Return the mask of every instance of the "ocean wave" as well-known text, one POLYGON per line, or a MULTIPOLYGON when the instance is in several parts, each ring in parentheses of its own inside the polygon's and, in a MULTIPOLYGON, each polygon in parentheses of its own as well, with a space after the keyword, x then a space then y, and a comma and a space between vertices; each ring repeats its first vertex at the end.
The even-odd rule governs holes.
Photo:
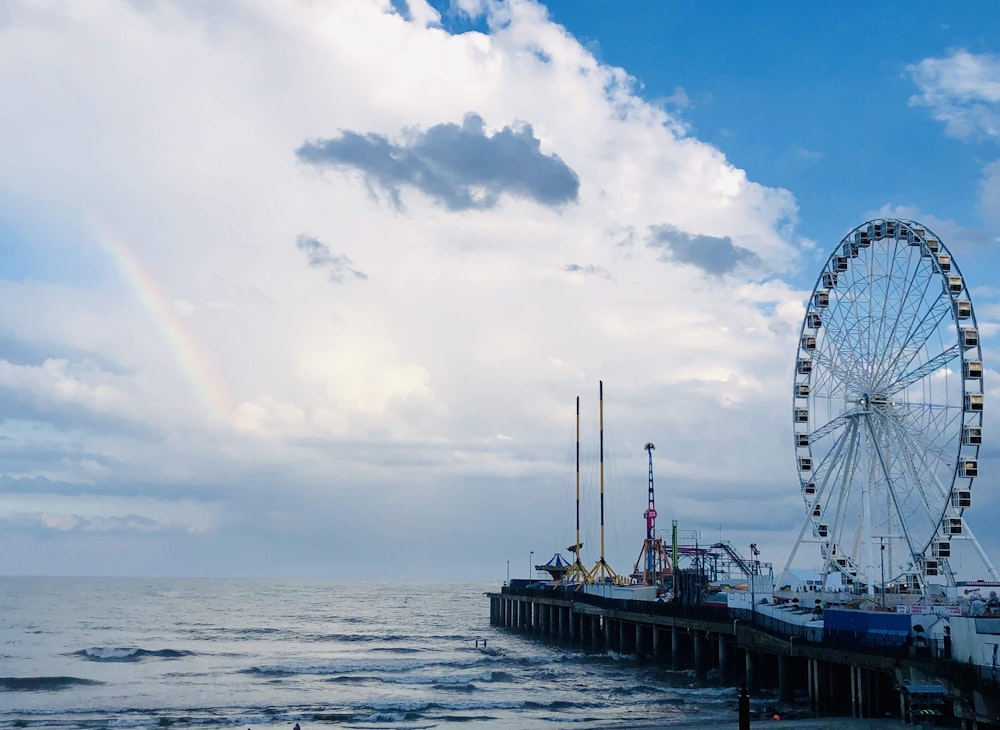
POLYGON ((717 699, 722 700, 735 699, 738 693, 738 689, 734 687, 719 687, 703 686, 679 687, 673 686, 668 690, 673 694, 694 697, 701 699, 717 699))
POLYGON ((189 636, 194 639, 203 641, 226 640, 255 640, 263 638, 286 640, 295 640, 299 638, 296 632, 286 629, 267 627, 246 627, 242 628, 220 627, 215 627, 208 629, 197 629, 190 632, 189 636))
POLYGON ((313 633, 299 636, 298 638, 305 641, 314 642, 366 643, 367 642, 395 642, 412 641, 425 638, 423 637, 415 637, 411 635, 387 634, 377 634, 373 633, 361 634, 329 633, 313 633))
POLYGON ((322 681, 335 684, 346 684, 350 685, 357 684, 380 683, 385 681, 384 679, 373 675, 339 675, 326 678, 322 681))
POLYGON ((412 647, 375 647, 367 650, 371 652, 380 652, 398 654, 414 654, 428 651, 427 649, 412 647))
POLYGON ((298 673, 289 669, 277 668, 270 668, 253 667, 245 669, 238 670, 238 673, 271 678, 275 678, 296 676, 298 673))
POLYGON ((471 722, 475 721, 482 722, 489 722, 497 720, 497 717, 489 715, 443 715, 434 719, 444 722, 471 722))
POLYGON ((443 683, 439 682, 432 685, 432 689, 460 692, 474 692, 480 689, 470 682, 456 683, 443 683))
POLYGON ((351 722, 355 716, 352 712, 338 712, 334 713, 328 712, 318 712, 311 715, 312 721, 318 722, 341 723, 351 722))
POLYGON ((45 677, 0 677, 0 689, 8 691, 56 691, 76 686, 99 685, 104 682, 82 678, 67 676, 49 676, 45 677))
POLYGON ((662 694, 666 690, 662 687, 639 684, 634 685, 629 685, 616 687, 610 690, 609 695, 611 696, 630 697, 643 694, 662 694))
POLYGON ((369 674, 346 674, 327 677, 322 680, 327 683, 345 685, 383 684, 390 685, 425 686, 440 690, 463 691, 470 691, 478 689, 472 682, 476 681, 493 682, 491 675, 481 675, 469 677, 416 676, 399 677, 395 676, 380 676, 369 674))
POLYGON ((299 666, 287 664, 280 664, 269 666, 262 666, 241 670, 241 673, 256 674, 263 676, 278 676, 304 675, 348 675, 358 672, 370 673, 377 672, 389 675, 382 681, 394 681, 389 677, 410 672, 440 669, 446 672, 471 669, 485 662, 476 660, 456 659, 440 661, 422 661, 418 659, 406 657, 396 661, 391 661, 392 657, 384 655, 384 661, 375 662, 361 658, 344 660, 330 663, 299 666))
POLYGON ((553 712, 607 707, 605 703, 600 702, 559 700, 543 701, 520 700, 515 698, 501 699, 492 699, 479 695, 466 699, 440 700, 434 701, 425 700, 403 701, 397 699, 380 702, 376 701, 359 704, 357 709, 379 714, 410 715, 414 717, 439 718, 441 713, 474 712, 486 712, 504 710, 537 710, 553 712))
POLYGON ((168 649, 151 650, 132 647, 93 647, 72 652, 70 656, 77 656, 89 661, 104 662, 131 662, 140 661, 147 658, 154 658, 175 659, 195 654, 194 652, 182 650, 168 649))
POLYGON ((389 723, 387 724, 410 723, 424 718, 420 712, 376 712, 369 715, 363 716, 355 715, 352 722, 389 723))
POLYGON ((587 703, 573 702, 561 700, 554 700, 550 702, 525 701, 522 706, 526 709, 554 711, 588 707, 591 706, 598 706, 593 703, 587 703))

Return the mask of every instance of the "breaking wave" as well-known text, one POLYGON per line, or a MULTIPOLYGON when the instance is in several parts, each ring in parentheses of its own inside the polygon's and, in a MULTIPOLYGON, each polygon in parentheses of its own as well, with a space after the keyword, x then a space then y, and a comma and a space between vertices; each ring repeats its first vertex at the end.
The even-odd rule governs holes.
POLYGON ((194 654, 190 651, 170 649, 150 650, 141 648, 125 647, 92 647, 73 652, 71 656, 77 656, 89 661, 102 662, 134 662, 149 658, 175 659, 194 654))
POLYGON ((49 676, 47 677, 0 677, 0 689, 8 691, 21 691, 32 692, 55 691, 69 688, 74 686, 99 685, 104 683, 94 680, 68 676, 49 676))

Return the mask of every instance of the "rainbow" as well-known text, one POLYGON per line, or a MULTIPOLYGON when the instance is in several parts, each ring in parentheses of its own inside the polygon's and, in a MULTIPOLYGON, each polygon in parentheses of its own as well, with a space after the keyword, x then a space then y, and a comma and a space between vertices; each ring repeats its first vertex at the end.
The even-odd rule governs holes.
POLYGON ((228 415, 230 399, 225 384, 217 375, 210 360, 173 306, 163 290, 141 261, 128 247, 111 237, 106 237, 100 242, 131 291, 147 313, 166 343, 177 365, 191 385, 194 392, 215 417, 224 418, 228 415))

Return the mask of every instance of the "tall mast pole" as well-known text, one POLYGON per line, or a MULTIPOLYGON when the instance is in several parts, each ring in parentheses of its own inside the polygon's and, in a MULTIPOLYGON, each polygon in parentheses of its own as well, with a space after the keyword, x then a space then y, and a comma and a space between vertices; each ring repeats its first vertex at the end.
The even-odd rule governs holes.
POLYGON ((576 531, 575 554, 576 556, 575 567, 579 568, 581 564, 580 557, 581 544, 580 543, 580 398, 578 395, 576 398, 576 531))
POLYGON ((605 504, 604 495, 604 426, 603 403, 603 381, 599 381, 600 387, 600 422, 600 527, 600 558, 589 574, 589 582, 618 581, 618 576, 605 561, 605 519, 604 508, 605 504))
POLYGON ((600 444, 600 555, 600 562, 602 569, 605 564, 605 537, 604 492, 604 430, 603 407, 603 380, 599 381, 599 422, 600 444))

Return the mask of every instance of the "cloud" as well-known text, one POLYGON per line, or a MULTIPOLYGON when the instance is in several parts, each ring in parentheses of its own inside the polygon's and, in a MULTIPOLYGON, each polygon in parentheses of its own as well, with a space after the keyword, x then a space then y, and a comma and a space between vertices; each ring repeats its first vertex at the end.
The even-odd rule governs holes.
POLYGON ((712 276, 721 276, 733 273, 741 268, 754 266, 760 263, 759 257, 751 251, 735 244, 729 236, 719 237, 691 234, 670 225, 656 225, 651 228, 651 236, 647 245, 653 248, 663 249, 662 259, 695 266, 712 276))
MULTIPOLYGON (((944 123, 947 135, 966 141, 981 140, 1000 141, 1000 56, 992 54, 976 54, 960 49, 943 58, 928 58, 907 67, 922 93, 910 98, 910 105, 929 107, 934 118, 944 123)), ((983 165, 979 189, 979 210, 984 217, 995 222, 1000 222, 1000 161, 983 165)))
MULTIPOLYGON (((0 207, 18 230, 34 232, 22 266, 0 257, 0 466, 14 482, 0 481, 0 515, 34 515, 34 528, 16 538, 0 529, 0 573, 86 571, 218 574, 407 575, 490 577, 503 556, 569 544, 564 510, 573 481, 573 399, 582 395, 584 486, 595 484, 598 379, 605 379, 610 512, 621 516, 607 553, 616 568, 632 564, 643 535, 647 441, 677 446, 657 452, 659 476, 685 494, 712 493, 713 509, 682 517, 686 529, 711 529, 745 520, 732 496, 787 480, 792 500, 798 497, 788 433, 788 372, 807 294, 783 278, 796 263, 796 201, 789 191, 762 185, 713 146, 690 135, 668 109, 642 99, 627 72, 604 64, 531 0, 462 4, 489 17, 453 34, 411 2, 405 14, 369 0, 215 6, 110 2, 25 13, 0 43, 0 90, 15 115, 0 115, 0 207), (40 514, 83 519, 75 530, 40 532, 40 514), (81 525, 142 516, 135 529, 84 532, 81 525), (402 567, 393 547, 403 541, 420 552, 402 567), (326 140, 302 143, 327 130, 349 130, 326 140), (688 262, 714 275, 693 276, 688 262), (150 524, 179 527, 145 533, 150 524)), ((593 490, 584 492, 583 531, 597 530, 593 490)), ((786 499, 767 491, 760 509, 784 516, 786 499)))
POLYGON ((793 153, 798 157, 804 160, 813 161, 821 160, 825 157, 824 153, 804 147, 800 145, 793 145, 793 153))
POLYGON ((567 264, 563 268, 564 271, 571 273, 578 273, 590 276, 597 276, 603 278, 610 278, 611 276, 607 269, 594 265, 567 264))
POLYGON ((363 272, 355 268, 350 258, 341 254, 333 254, 327 246, 318 239, 303 234, 298 236, 296 240, 296 247, 305 253, 309 266, 327 270, 329 281, 340 284, 348 280, 365 280, 369 277, 363 272))
POLYGON ((452 211, 495 208, 502 194, 530 199, 547 206, 557 206, 577 201, 579 178, 556 154, 544 155, 530 124, 509 125, 491 135, 486 132, 483 119, 476 113, 467 113, 461 126, 449 123, 436 124, 425 131, 411 130, 401 144, 394 144, 384 135, 346 131, 338 137, 307 142, 295 152, 300 161, 316 166, 360 170, 370 186, 386 193, 397 208, 401 206, 400 187, 405 186, 417 188, 452 211))
POLYGON ((0 524, 4 524, 6 529, 14 529, 22 531, 40 527, 43 531, 64 533, 117 534, 135 533, 140 535, 170 531, 198 533, 201 527, 170 524, 159 520, 135 514, 126 514, 119 516, 96 516, 86 517, 78 514, 43 512, 41 513, 21 513, 4 517, 0 515, 0 524))
POLYGON ((914 206, 898 205, 883 205, 878 209, 870 211, 863 216, 868 220, 883 218, 894 218, 918 221, 939 236, 946 246, 954 255, 968 255, 979 249, 992 244, 994 240, 990 232, 980 229, 975 229, 964 226, 952 219, 944 219, 932 213, 926 212, 914 206))
POLYGON ((45 527, 49 529, 66 532, 76 529, 80 523, 80 518, 70 515, 60 515, 42 514, 40 517, 40 523, 45 527))
POLYGON ((988 54, 974 54, 964 50, 957 50, 945 58, 928 58, 907 67, 921 93, 910 98, 910 105, 928 107, 935 119, 945 124, 946 134, 966 141, 975 137, 1000 138, 1000 56, 988 54))
POLYGON ((995 223, 1000 225, 1000 159, 984 166, 979 190, 980 196, 980 209, 983 215, 995 223))

